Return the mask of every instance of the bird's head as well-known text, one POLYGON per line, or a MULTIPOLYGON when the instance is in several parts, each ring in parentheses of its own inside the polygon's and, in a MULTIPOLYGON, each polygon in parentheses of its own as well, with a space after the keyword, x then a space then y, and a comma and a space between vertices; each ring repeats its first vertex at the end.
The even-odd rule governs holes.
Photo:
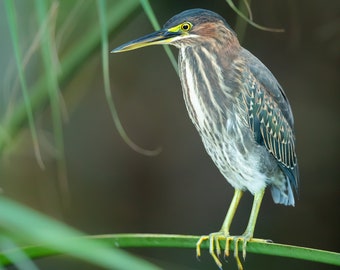
POLYGON ((203 9, 191 9, 182 12, 176 15, 166 22, 162 29, 124 44, 111 51, 113 53, 128 51, 152 45, 164 44, 168 44, 180 47, 200 45, 205 43, 226 46, 233 43, 234 45, 238 46, 239 44, 235 33, 221 16, 211 11, 203 9))

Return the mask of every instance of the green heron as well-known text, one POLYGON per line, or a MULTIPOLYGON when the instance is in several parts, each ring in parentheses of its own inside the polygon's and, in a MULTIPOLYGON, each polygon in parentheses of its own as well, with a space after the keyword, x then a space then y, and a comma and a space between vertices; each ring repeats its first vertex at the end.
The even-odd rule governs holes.
POLYGON ((254 229, 265 189, 269 185, 274 203, 294 206, 294 191, 298 191, 298 167, 295 149, 294 120, 289 102, 281 86, 266 66, 252 54, 241 46, 234 31, 221 16, 211 11, 202 9, 191 9, 178 14, 170 19, 161 30, 124 44, 110 52, 114 53, 127 51, 155 44, 169 44, 179 48, 179 72, 185 103, 190 117, 203 141, 206 150, 222 174, 235 190, 232 201, 220 231, 201 237, 196 246, 197 257, 201 255, 200 246, 205 241, 209 241, 209 251, 219 268, 223 269, 219 257, 221 253, 220 241, 225 241, 225 256, 229 255, 230 242, 234 241, 234 253, 239 269, 243 269, 238 254, 238 243, 242 243, 243 259, 246 254, 247 241, 267 241, 253 238, 254 229), (247 190, 255 196, 248 224, 244 233, 239 236, 230 236, 229 229, 242 195, 247 190))

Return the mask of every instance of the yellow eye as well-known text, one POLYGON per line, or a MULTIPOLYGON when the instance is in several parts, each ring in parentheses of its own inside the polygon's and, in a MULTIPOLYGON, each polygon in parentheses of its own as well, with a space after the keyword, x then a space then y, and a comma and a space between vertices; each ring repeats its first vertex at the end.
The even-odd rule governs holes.
POLYGON ((188 22, 185 22, 181 24, 181 30, 187 32, 192 28, 192 24, 188 22))

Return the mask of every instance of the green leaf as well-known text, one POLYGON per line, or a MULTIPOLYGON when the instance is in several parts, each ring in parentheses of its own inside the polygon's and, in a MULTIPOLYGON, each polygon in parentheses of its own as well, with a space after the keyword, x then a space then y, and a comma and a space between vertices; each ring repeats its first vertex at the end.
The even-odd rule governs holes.
MULTIPOLYGON (((86 237, 81 233, 59 222, 46 217, 35 211, 21 205, 4 197, 0 197, 0 226, 1 230, 9 235, 14 235, 16 240, 40 246, 34 248, 30 247, 23 249, 32 258, 44 255, 59 254, 66 254, 98 265, 110 269, 116 269, 129 270, 133 269, 146 270, 155 270, 159 268, 145 261, 132 256, 121 250, 109 247, 108 243, 101 242, 96 239, 86 237)), ((4 265, 10 264, 9 258, 13 258, 14 254, 22 253, 21 249, 11 249, 1 253, 0 262, 4 265)))
MULTIPOLYGON (((25 99, 17 104, 9 116, 1 120, 0 127, 0 156, 2 155, 4 150, 8 147, 10 141, 16 137, 27 123, 34 123, 33 114, 34 113, 40 110, 49 103, 50 94, 48 90, 49 81, 49 77, 42 74, 40 77, 32 87, 28 89, 25 99), (28 113, 27 109, 30 105, 32 114, 28 113)), ((101 39, 101 33, 98 29, 98 24, 94 24, 91 28, 84 31, 84 35, 81 35, 68 51, 64 54, 60 60, 60 67, 59 72, 55 75, 59 85, 62 88, 68 81, 79 69, 79 68, 99 46, 101 39)), ((122 1, 114 1, 108 6, 107 13, 107 19, 108 31, 110 32, 118 29, 122 22, 136 10, 139 6, 138 0, 126 0, 122 1)), ((11 9, 12 2, 11 0, 5 2, 11 9)), ((18 40, 14 41, 15 46, 18 46, 18 40)), ((30 128, 32 133, 36 132, 34 128, 30 128)), ((21 62, 17 65, 22 67, 21 62)))
MULTIPOLYGON (((27 84, 25 77, 23 65, 23 60, 21 52, 19 45, 20 43, 17 22, 17 18, 15 6, 14 2, 10 0, 5 0, 5 6, 6 12, 8 19, 8 24, 10 29, 11 39, 13 46, 14 54, 16 65, 18 71, 18 75, 23 97, 23 104, 22 109, 26 116, 30 128, 34 149, 36 158, 38 163, 41 168, 44 168, 38 141, 37 130, 35 125, 34 116, 34 109, 31 102, 28 89, 27 84)), ((3 136, 2 138, 7 142, 7 136, 3 136)), ((6 133, 6 128, 1 132, 6 133)))

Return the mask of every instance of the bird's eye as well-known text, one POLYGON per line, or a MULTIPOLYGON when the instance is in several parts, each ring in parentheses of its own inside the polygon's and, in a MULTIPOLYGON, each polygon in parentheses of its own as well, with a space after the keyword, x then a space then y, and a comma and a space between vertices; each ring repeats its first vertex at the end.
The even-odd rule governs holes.
POLYGON ((181 30, 188 32, 186 31, 188 31, 192 28, 192 24, 188 22, 185 22, 181 24, 181 30))

